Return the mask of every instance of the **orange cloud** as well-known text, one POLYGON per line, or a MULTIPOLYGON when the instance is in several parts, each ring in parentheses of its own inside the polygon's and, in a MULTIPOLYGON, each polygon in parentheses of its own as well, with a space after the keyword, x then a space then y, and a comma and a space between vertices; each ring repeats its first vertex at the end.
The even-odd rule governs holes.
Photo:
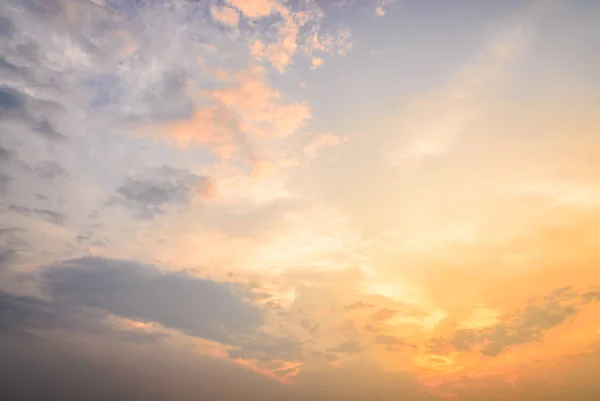
POLYGON ((214 106, 212 107, 207 107, 197 110, 191 119, 187 120, 164 124, 160 129, 166 134, 168 138, 174 140, 177 145, 184 147, 194 143, 208 147, 222 158, 226 160, 231 158, 236 148, 235 141, 235 128, 231 122, 233 118, 227 110, 214 106))
POLYGON ((282 103, 280 92, 268 85, 264 76, 265 70, 255 65, 248 70, 234 75, 235 85, 228 88, 211 91, 211 97, 237 112, 243 124, 243 128, 251 133, 276 137, 289 135, 297 130, 307 120, 311 117, 311 108, 306 102, 282 103), (271 126, 268 130, 260 128, 265 126, 271 126))
POLYGON ((258 360, 254 359, 247 359, 237 358, 233 360, 234 363, 247 368, 264 376, 277 381, 283 384, 291 385, 291 379, 297 375, 300 371, 302 364, 297 362, 275 361, 272 362, 279 362, 281 366, 279 368, 271 369, 261 368, 258 360))
POLYGON ((241 12, 247 17, 254 18, 266 17, 273 13, 278 9, 280 5, 277 1, 271 0, 226 0, 226 2, 237 9, 241 12))
POLYGON ((221 22, 222 24, 234 27, 238 25, 239 21, 239 16, 238 12, 234 9, 230 7, 221 7, 213 6, 210 11, 213 18, 217 21, 221 22))
POLYGON ((313 57, 312 59, 312 63, 311 67, 314 71, 316 69, 324 64, 324 60, 321 58, 317 57, 313 57))
POLYGON ((326 133, 316 137, 310 142, 304 146, 304 153, 310 157, 314 157, 318 151, 326 147, 334 146, 341 143, 346 138, 342 139, 330 133, 326 133))

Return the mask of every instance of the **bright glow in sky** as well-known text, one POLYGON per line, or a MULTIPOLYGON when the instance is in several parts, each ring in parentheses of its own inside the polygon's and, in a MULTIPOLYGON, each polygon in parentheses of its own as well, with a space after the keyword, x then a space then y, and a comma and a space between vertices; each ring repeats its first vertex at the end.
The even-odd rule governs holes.
POLYGON ((600 388, 600 1, 278 0, 6 0, 0 6, 0 372, 0 398, 43 400, 408 400, 595 400, 600 388))

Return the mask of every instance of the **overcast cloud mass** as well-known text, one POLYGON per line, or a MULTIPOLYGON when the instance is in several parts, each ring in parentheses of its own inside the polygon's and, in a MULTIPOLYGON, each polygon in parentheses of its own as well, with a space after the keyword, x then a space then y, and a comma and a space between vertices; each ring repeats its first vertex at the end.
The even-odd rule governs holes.
POLYGON ((438 400, 593 401, 600 392, 600 51, 600 1, 361 0, 3 0, 0 5, 0 399, 42 401, 256 400, 433 401, 438 400))

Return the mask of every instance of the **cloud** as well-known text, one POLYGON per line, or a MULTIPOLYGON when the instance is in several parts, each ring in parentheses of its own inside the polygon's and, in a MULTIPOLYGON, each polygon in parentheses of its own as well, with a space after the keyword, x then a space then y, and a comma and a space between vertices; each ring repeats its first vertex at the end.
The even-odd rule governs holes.
POLYGON ((12 264, 17 258, 17 252, 13 249, 4 249, 0 247, 0 271, 4 270, 12 265, 12 264))
POLYGON ((51 160, 52 161, 47 161, 35 167, 35 172, 42 180, 52 182, 58 178, 67 176, 68 174, 66 170, 56 162, 51 160))
POLYGON ((314 71, 315 70, 320 67, 324 64, 324 60, 322 58, 318 57, 313 57, 311 61, 311 67, 314 71))
POLYGON ((61 305, 55 302, 28 296, 19 296, 4 292, 0 292, 0 333, 14 332, 15 333, 35 329, 47 330, 58 329, 70 329, 82 331, 96 331, 104 329, 101 320, 108 315, 102 312, 82 310, 75 305, 71 306, 61 305))
POLYGON ((273 0, 226 0, 226 4, 227 3, 236 8, 242 12, 244 16, 251 18, 257 18, 264 17, 268 16, 273 13, 278 9, 280 5, 277 1, 273 0))
MULTIPOLYGON (((477 345, 481 346, 481 353, 488 356, 497 356, 511 347, 543 339, 545 332, 561 324, 580 311, 572 301, 577 298, 577 294, 573 292, 569 286, 555 290, 541 300, 531 300, 524 309, 500 318, 500 322, 488 328, 478 329, 460 329, 454 333, 450 341, 453 347, 460 351, 468 351, 477 345)), ((433 350, 445 348, 446 344, 443 340, 439 339, 433 344, 433 350)))
POLYGON ((222 7, 212 6, 211 9, 211 14, 214 19, 220 22, 225 25, 233 27, 237 27, 239 20, 239 16, 238 12, 234 9, 230 7, 222 7))
POLYGON ((252 359, 267 365, 272 362, 285 360, 290 361, 300 361, 303 357, 303 344, 296 339, 292 338, 273 337, 263 333, 255 333, 250 337, 245 338, 241 337, 237 338, 237 349, 228 351, 228 355, 234 359, 242 358, 243 359, 252 359))
POLYGON ((31 208, 19 205, 11 204, 9 208, 10 210, 22 215, 30 217, 36 217, 54 224, 59 225, 64 225, 67 220, 66 216, 60 212, 52 210, 36 208, 31 208))
POLYGON ((0 174, 0 195, 4 196, 8 193, 9 185, 13 178, 9 176, 4 174, 0 174))
POLYGON ((581 296, 583 305, 584 304, 588 304, 593 302, 600 301, 600 288, 596 288, 586 292, 581 296))
POLYGON ((264 136, 279 137, 291 134, 301 127, 305 121, 311 118, 311 107, 305 102, 284 103, 281 99, 281 92, 269 86, 265 79, 266 70, 255 66, 232 76, 235 85, 229 87, 212 91, 211 96, 225 106, 234 111, 240 120, 241 129, 259 137, 264 136), (261 128, 267 126, 266 130, 261 128))
POLYGON ((336 347, 331 348, 327 349, 327 352, 335 353, 340 354, 354 354, 359 353, 363 351, 363 347, 358 341, 354 340, 349 340, 336 347))
POLYGON ((288 397, 280 386, 275 386, 269 380, 228 362, 202 355, 198 350, 187 345, 166 341, 160 334, 116 328, 108 325, 89 324, 102 316, 82 309, 67 310, 55 303, 35 298, 0 293, 0 351, 3 357, 0 361, 0 373, 5 380, 1 387, 2 396, 12 399, 28 399, 32 400, 59 399, 67 401, 79 400, 83 397, 89 401, 120 400, 136 401, 181 400, 189 399, 201 394, 215 400, 250 399, 275 400, 288 397), (230 386, 222 386, 222 380, 225 376, 230 386), (54 336, 51 331, 55 329, 62 330, 54 336))
POLYGON ((329 133, 327 133, 315 137, 306 145, 304 147, 304 153, 310 157, 314 157, 318 151, 324 148, 339 144, 344 140, 339 138, 339 137, 329 133))
POLYGON ((381 17, 385 15, 387 11, 387 7, 395 3, 395 0, 377 0, 377 5, 374 12, 376 16, 381 17))
POLYGON ((15 158, 15 152, 12 150, 0 145, 0 163, 7 163, 9 162, 15 158))
POLYGON ((488 92, 500 82, 507 66, 519 55, 526 42, 528 35, 527 27, 526 21, 519 21, 490 40, 482 51, 475 57, 473 61, 462 68, 439 90, 435 91, 424 97, 401 117, 400 130, 406 137, 406 143, 401 158, 418 158, 438 155, 447 152, 455 141, 464 133, 467 128, 485 112, 483 100, 488 92))
POLYGON ((358 302, 345 306, 344 309, 346 311, 352 311, 362 309, 370 309, 375 307, 375 305, 363 302, 364 301, 358 301, 358 302))
POLYGON ((205 198, 211 195, 211 183, 209 179, 189 172, 164 166, 153 172, 153 178, 128 178, 116 189, 122 205, 135 211, 138 218, 145 219, 153 219, 156 215, 165 213, 163 207, 172 204, 186 204, 196 197, 205 198))
POLYGON ((21 110, 24 106, 24 101, 23 97, 17 92, 7 87, 2 87, 0 90, 0 112, 4 117, 8 113, 21 110))
POLYGON ((98 258, 85 258, 58 263, 47 268, 41 277, 42 286, 55 302, 60 304, 92 308, 130 319, 143 321, 156 322, 187 334, 226 343, 237 334, 248 332, 257 328, 262 322, 262 312, 245 301, 243 292, 237 293, 232 285, 196 278, 184 273, 172 273, 162 272, 155 267, 131 262, 98 258))

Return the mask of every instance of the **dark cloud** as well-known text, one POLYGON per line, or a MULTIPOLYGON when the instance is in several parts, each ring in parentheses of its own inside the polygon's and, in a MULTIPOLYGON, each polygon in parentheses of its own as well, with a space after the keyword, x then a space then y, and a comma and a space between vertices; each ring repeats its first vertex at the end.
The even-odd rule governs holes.
POLYGON ((143 179, 138 179, 128 178, 117 188, 117 192, 120 196, 119 200, 122 205, 133 210, 137 213, 137 217, 143 219, 152 219, 158 214, 164 214, 163 207, 169 204, 184 204, 191 200, 192 196, 196 194, 203 196, 207 196, 210 185, 210 180, 206 177, 202 177, 184 170, 174 169, 167 166, 157 170, 153 178, 143 179))
POLYGON ((5 87, 0 87, 0 116, 4 117, 10 113, 21 112, 25 106, 25 99, 23 95, 16 91, 10 88, 3 86, 5 87))
POLYGON ((92 311, 66 305, 33 297, 13 295, 5 292, 0 292, 0 333, 13 332, 23 332, 28 330, 37 329, 47 330, 56 329, 73 329, 81 331, 97 330, 102 326, 99 320, 109 315, 104 312, 92 311))
POLYGON ((41 280, 45 290, 55 301, 69 305, 76 305, 103 310, 129 319, 156 322, 192 335, 222 342, 228 342, 237 334, 252 331, 262 323, 261 311, 245 301, 242 293, 236 293, 235 288, 228 284, 196 278, 184 273, 169 273, 163 272, 154 267, 131 262, 98 258, 86 258, 68 261, 49 267, 42 275, 41 280))
POLYGON ((20 214, 31 217, 37 217, 57 225, 64 225, 66 218, 63 214, 59 212, 46 209, 32 208, 11 204, 10 209, 20 214))
MULTIPOLYGON (((161 341, 155 341, 155 336, 138 333, 127 333, 115 330, 103 332, 87 332, 77 335, 44 336, 25 332, 0 332, 0 398, 4 400, 129 401, 189 400, 193 399, 228 400, 268 400, 289 399, 283 391, 283 387, 272 381, 243 368, 212 358, 202 356, 183 347, 177 347, 161 341)), ((10 300, 12 310, 40 309, 40 305, 30 300, 10 300)), ((0 317, 4 298, 0 295, 0 317)))

